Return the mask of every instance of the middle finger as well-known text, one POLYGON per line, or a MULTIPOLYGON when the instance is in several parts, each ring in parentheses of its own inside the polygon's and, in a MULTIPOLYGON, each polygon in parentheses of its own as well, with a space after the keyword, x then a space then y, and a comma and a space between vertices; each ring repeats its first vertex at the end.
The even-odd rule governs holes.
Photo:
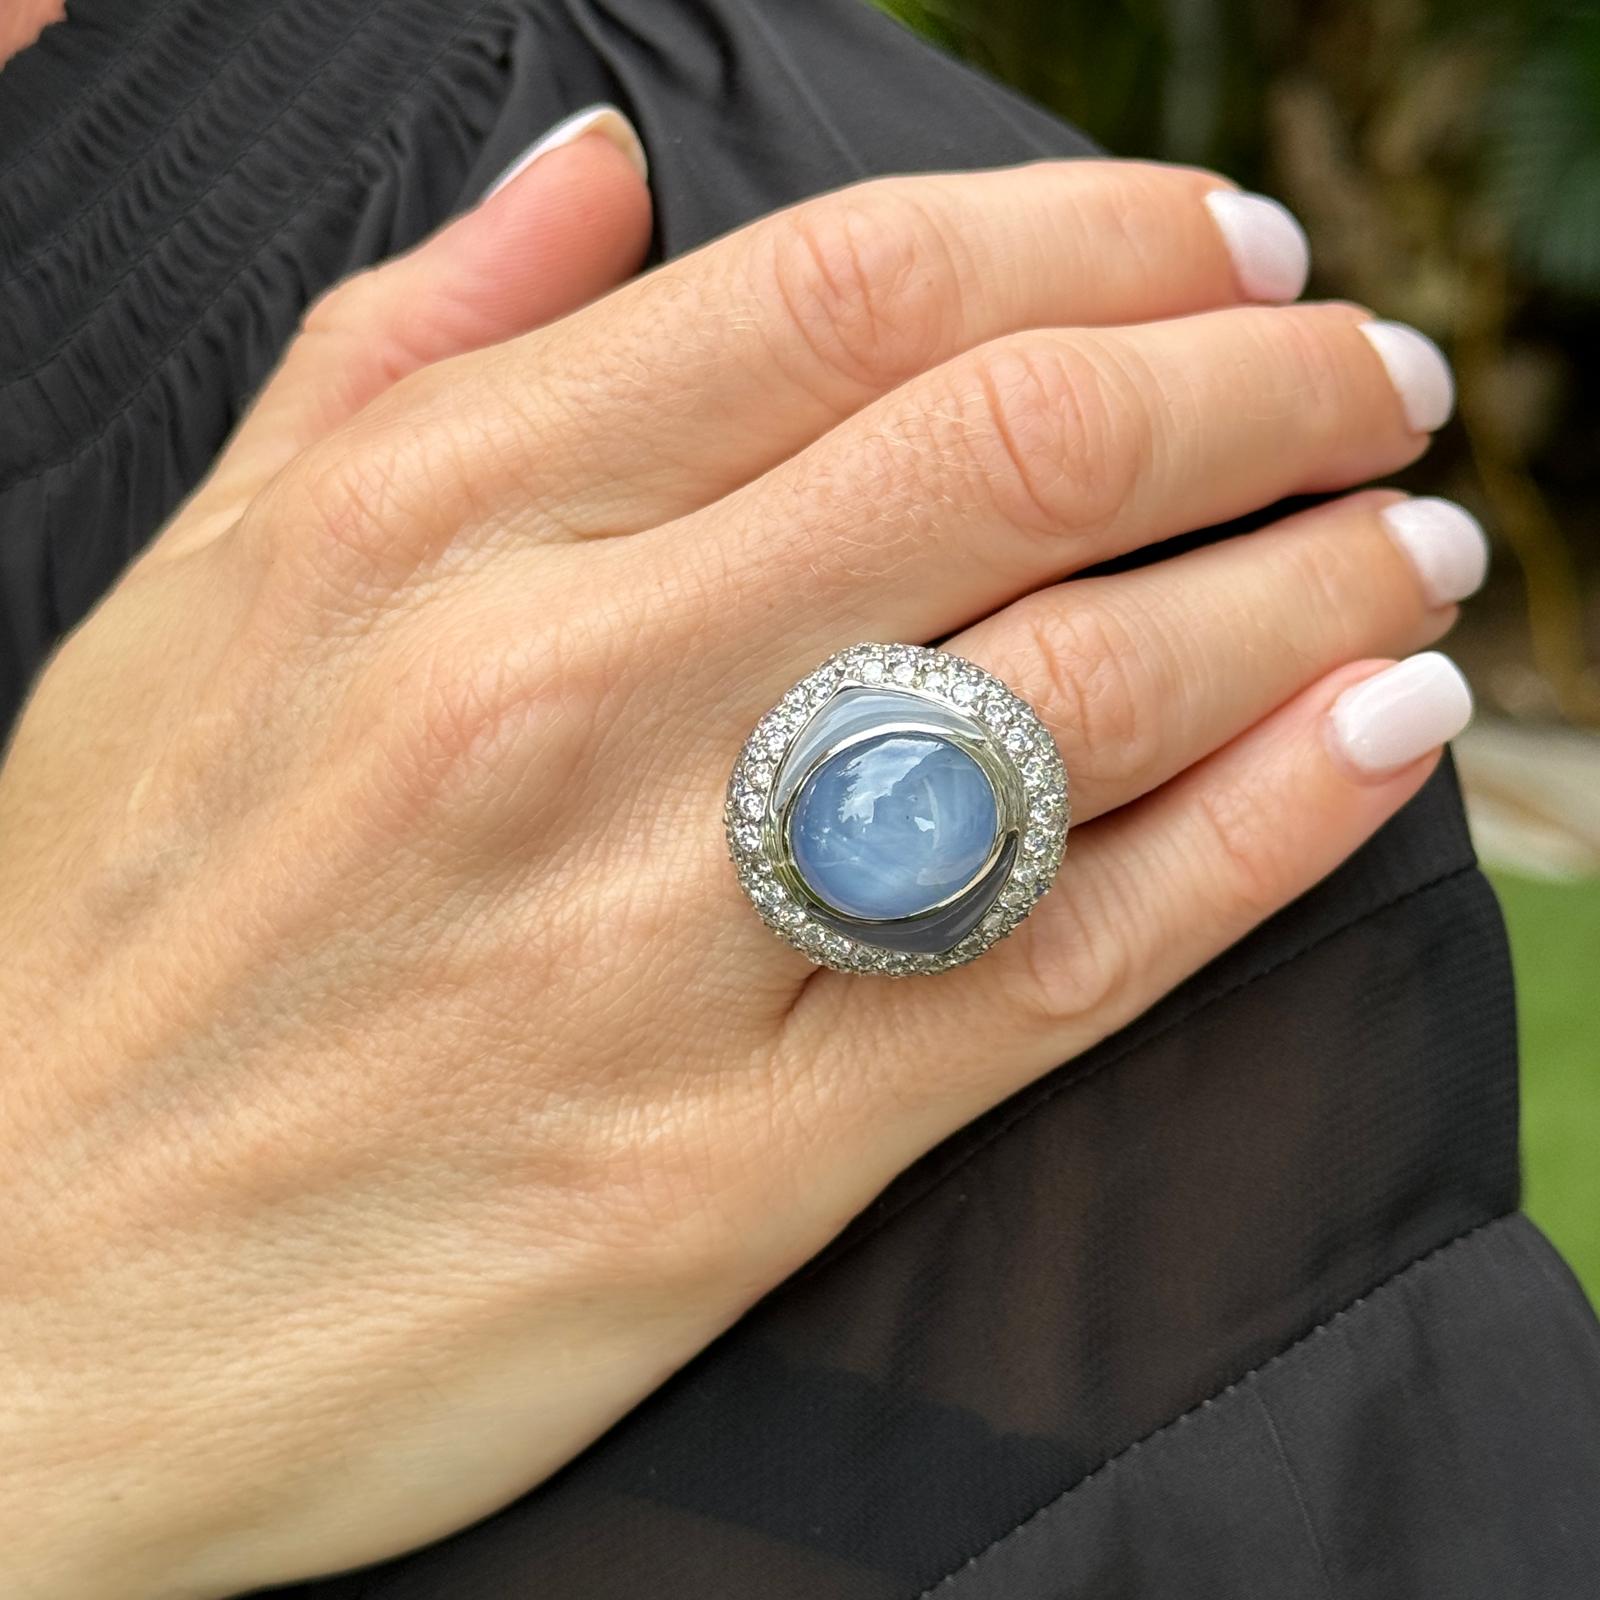
POLYGON ((1037 333, 996 341, 912 382, 760 480, 691 518, 638 537, 633 558, 649 567, 692 574, 729 597, 721 631, 730 648, 762 652, 759 671, 797 675, 839 645, 865 638, 925 641, 944 636, 1047 582, 1163 539, 1240 516, 1290 496, 1345 488, 1398 469, 1417 457, 1451 408, 1451 380, 1442 356, 1424 337, 1342 304, 1223 310, 1176 321, 1116 329, 1037 333), (782 646, 770 635, 774 600, 782 600, 782 646))

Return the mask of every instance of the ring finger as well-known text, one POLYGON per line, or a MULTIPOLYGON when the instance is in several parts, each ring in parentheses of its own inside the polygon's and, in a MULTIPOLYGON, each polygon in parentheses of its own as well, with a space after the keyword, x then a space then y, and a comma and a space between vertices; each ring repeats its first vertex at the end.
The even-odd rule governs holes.
MULTIPOLYGON (((1034 593, 948 641, 948 648, 994 673, 1037 710, 1060 747, 1070 776, 1074 823, 1081 824, 1141 799, 1230 744, 1326 675, 1360 659, 1410 655, 1449 632, 1461 601, 1478 587, 1487 565, 1487 542, 1473 517, 1449 502, 1372 489, 1295 515, 1265 528, 1129 572, 1074 580, 1034 593)), ((705 940, 715 944, 739 928, 738 946, 760 957, 753 967, 724 952, 723 962, 752 983, 756 972, 802 972, 804 965, 762 934, 753 919, 729 914, 737 892, 729 877, 725 895, 708 904, 705 940)))
POLYGON ((1298 514, 1270 527, 1134 571, 1061 584, 1029 596, 950 641, 951 650, 988 668, 1035 706, 1061 747, 1073 785, 1074 816, 1080 823, 1136 799, 1210 754, 1332 669, 1365 657, 1406 655, 1440 639, 1456 619, 1455 603, 1477 589, 1487 562, 1487 546, 1480 528, 1466 512, 1448 502, 1407 498, 1393 491, 1369 491, 1298 514))

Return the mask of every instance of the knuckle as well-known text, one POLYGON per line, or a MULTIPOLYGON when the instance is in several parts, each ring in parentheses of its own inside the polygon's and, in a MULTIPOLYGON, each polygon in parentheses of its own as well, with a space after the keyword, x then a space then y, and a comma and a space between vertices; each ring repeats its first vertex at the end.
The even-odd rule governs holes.
POLYGON ((288 556, 283 573, 311 577, 313 589, 326 589, 339 609, 359 604, 368 596, 387 595, 418 575, 447 547, 457 531, 482 513, 469 462, 470 444, 451 428, 418 428, 375 423, 347 427, 309 447, 259 495, 245 515, 245 524, 273 557, 288 556))
POLYGON ((801 206, 774 220, 764 271, 770 272, 779 299, 810 363, 821 371, 827 383, 877 393, 923 370, 935 360, 960 312, 960 277, 949 240, 924 207, 891 183, 865 186, 801 206))
POLYGON ((1296 669, 1303 680, 1326 669, 1328 649, 1358 648, 1371 626, 1399 602, 1403 605, 1412 595, 1376 581, 1368 549, 1361 540, 1317 536, 1289 542, 1283 549, 1288 566, 1285 594, 1294 596, 1293 602, 1262 607, 1262 616, 1270 630, 1269 645, 1296 669), (1317 619, 1317 625, 1307 626, 1307 617, 1317 619))
POLYGON ((1236 925, 1242 910, 1253 923, 1273 912, 1282 901, 1284 873, 1281 852, 1286 831, 1272 804, 1271 792, 1246 782, 1196 784, 1193 799, 1196 820, 1206 842, 1204 857, 1212 863, 1212 871, 1201 875, 1212 887, 1218 919, 1224 926, 1236 925))
POLYGON ((1066 603, 1060 595, 1045 595, 1022 603, 1018 608, 1031 660, 1026 671, 1041 680, 1047 719, 1073 753, 1073 770, 1080 783, 1107 790, 1127 790, 1157 766, 1162 738, 1161 694, 1156 671, 1143 642, 1111 606, 1095 602, 1066 603))
POLYGON ((1198 169, 1134 160, 1073 161, 1065 196, 1076 226, 1068 232, 1081 253, 1076 265, 1089 276, 1103 276, 1106 262, 1114 260, 1119 281, 1131 288, 1144 285, 1171 300, 1174 273, 1186 264, 1176 259, 1186 219, 1196 213, 1198 196, 1224 180, 1198 169))
POLYGON ((1124 374, 1097 352, 1069 340, 1032 335, 999 340, 973 353, 963 380, 969 392, 969 442, 992 501, 1009 523, 1025 531, 1057 539, 1064 532, 1090 532, 1114 520, 1143 474, 1150 448, 1147 414, 1124 374))
POLYGON ((1272 363, 1278 375, 1278 404, 1283 415, 1293 417, 1323 433, 1347 430, 1355 403, 1353 349, 1349 335, 1353 318, 1341 308, 1315 307, 1263 309, 1262 337, 1271 347, 1272 363))
POLYGON ((301 321, 301 333, 318 338, 329 335, 345 335, 365 325, 378 268, 368 268, 340 280, 317 295, 303 314, 301 321))
POLYGON ((391 567, 395 559, 397 530, 408 498, 403 465, 393 450, 380 445, 341 449, 314 447, 302 457, 293 473, 291 493, 300 514, 294 520, 313 529, 317 553, 341 552, 375 575, 391 567))
POLYGON ((502 808, 511 808, 530 829, 543 801, 577 786, 584 766, 594 758, 586 734, 593 724, 606 669, 577 641, 548 629, 528 637, 479 640, 469 645, 442 636, 394 681, 373 687, 376 759, 373 766, 391 811, 409 817, 421 810, 444 810, 463 825, 475 820, 488 828, 502 808), (543 781, 540 774, 562 774, 560 784, 543 781))
POLYGON ((1121 1017, 1138 985, 1138 964, 1134 958, 1136 904, 1124 904, 1121 896, 1097 893, 1087 882, 1074 882, 1071 894, 1055 894, 1031 917, 1019 935, 1019 958, 1012 967, 1007 1003, 1040 1027, 1055 1031, 1076 1021, 1099 1023, 1100 1019, 1121 1017))
POLYGON ((450 770, 490 763, 511 729, 520 734, 548 714, 552 675, 527 668, 525 650, 514 656, 499 651, 489 655, 465 654, 431 663, 406 714, 407 741, 413 761, 425 771, 440 765, 450 770))

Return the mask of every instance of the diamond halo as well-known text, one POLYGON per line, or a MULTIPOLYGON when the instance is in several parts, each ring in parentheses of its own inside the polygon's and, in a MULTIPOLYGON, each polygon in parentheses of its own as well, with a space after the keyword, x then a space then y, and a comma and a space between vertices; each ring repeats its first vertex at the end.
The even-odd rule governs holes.
POLYGON ((834 655, 794 686, 757 724, 740 753, 728 786, 725 820, 728 847, 744 890, 769 928, 817 964, 843 972, 898 976, 939 972, 967 963, 1012 932, 1054 881, 1065 847, 1071 813, 1065 769, 1055 741, 1031 707, 991 673, 947 652, 919 646, 860 644, 834 655), (1015 851, 993 902, 976 926, 950 949, 929 953, 887 949, 850 935, 820 919, 794 890, 792 874, 784 871, 782 838, 773 809, 773 781, 810 718, 844 688, 901 690, 969 718, 984 732, 990 758, 1011 771, 1020 803, 1015 851))

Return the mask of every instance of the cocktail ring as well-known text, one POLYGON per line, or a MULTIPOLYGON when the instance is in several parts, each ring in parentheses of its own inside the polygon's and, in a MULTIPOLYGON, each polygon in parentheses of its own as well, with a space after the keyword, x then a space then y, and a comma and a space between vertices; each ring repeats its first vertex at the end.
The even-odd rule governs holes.
POLYGON ((793 687, 757 725, 741 752, 726 794, 728 844, 744 889, 768 925, 816 963, 843 971, 897 975, 940 971, 969 961, 1012 931, 1052 883, 1062 858, 1070 818, 1065 770, 1056 744, 1033 710, 991 674, 947 652, 912 646, 863 644, 837 654, 793 687))

